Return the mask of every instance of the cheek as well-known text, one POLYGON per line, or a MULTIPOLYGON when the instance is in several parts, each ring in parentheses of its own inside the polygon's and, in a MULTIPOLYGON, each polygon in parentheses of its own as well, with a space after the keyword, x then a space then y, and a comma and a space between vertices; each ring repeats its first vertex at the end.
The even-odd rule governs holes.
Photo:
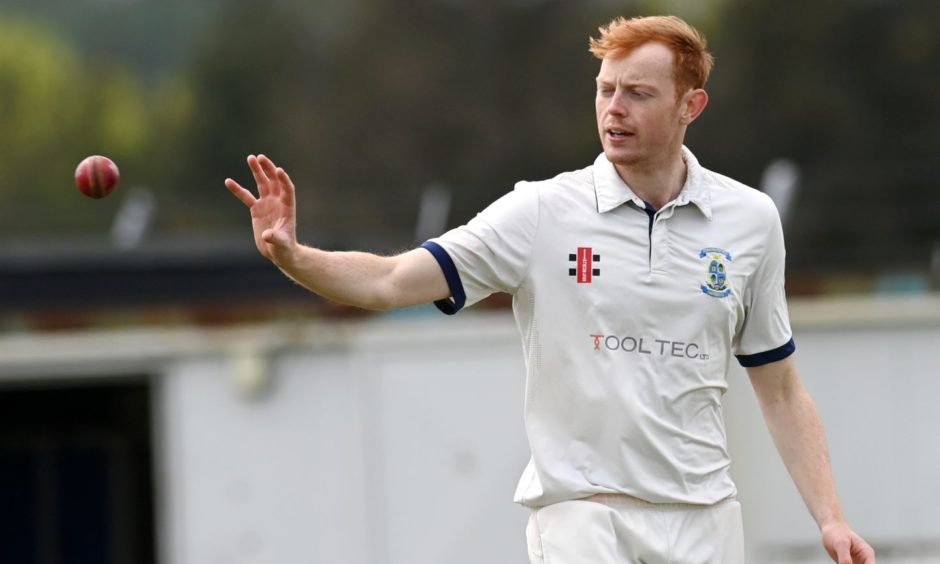
POLYGON ((637 121, 641 123, 643 127, 650 131, 664 134, 672 128, 673 122, 672 116, 668 112, 658 111, 649 111, 637 116, 637 121))

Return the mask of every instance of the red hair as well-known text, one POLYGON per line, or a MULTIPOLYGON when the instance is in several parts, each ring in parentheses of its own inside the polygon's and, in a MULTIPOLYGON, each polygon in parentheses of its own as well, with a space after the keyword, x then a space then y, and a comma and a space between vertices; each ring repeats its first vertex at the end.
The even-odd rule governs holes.
POLYGON ((697 30, 680 18, 673 16, 654 16, 628 19, 622 17, 614 19, 607 25, 599 28, 600 38, 590 38, 590 51, 599 59, 610 57, 619 58, 624 57, 641 45, 650 42, 659 42, 671 50, 674 56, 673 77, 679 97, 689 89, 704 88, 714 63, 713 56, 707 50, 707 41, 697 30))

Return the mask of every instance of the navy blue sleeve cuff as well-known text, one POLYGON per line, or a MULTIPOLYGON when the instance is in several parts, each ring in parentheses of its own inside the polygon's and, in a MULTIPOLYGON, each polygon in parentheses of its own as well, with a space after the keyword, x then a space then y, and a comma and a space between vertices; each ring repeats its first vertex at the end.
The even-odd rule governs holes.
POLYGON ((446 299, 435 301, 434 304, 439 310, 448 315, 452 315, 461 310, 464 306, 466 301, 466 297, 458 271, 452 259, 443 247, 431 241, 427 241, 420 246, 429 251, 437 261, 443 272, 453 299, 446 299))
POLYGON ((755 367, 760 366, 781 360, 789 356, 795 352, 795 341, 791 338, 788 342, 780 347, 765 352, 749 355, 735 355, 739 362, 744 367, 755 367))

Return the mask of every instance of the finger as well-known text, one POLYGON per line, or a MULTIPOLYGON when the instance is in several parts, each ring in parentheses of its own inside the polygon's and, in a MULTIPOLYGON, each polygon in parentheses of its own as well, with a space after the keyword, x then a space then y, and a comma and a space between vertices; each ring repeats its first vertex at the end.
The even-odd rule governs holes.
POLYGON ((837 539, 826 547, 828 553, 832 560, 838 564, 852 564, 852 560, 850 548, 850 544, 847 539, 837 539))
POLYGON ((244 188, 235 181, 228 177, 224 182, 229 191, 245 205, 250 208, 252 207, 257 200, 253 194, 248 190, 244 188))
POLYGON ((295 204, 295 188, 289 176, 283 168, 277 167, 277 178, 282 189, 281 196, 281 200, 286 206, 293 207, 295 204))
POLYGON ((860 541, 861 546, 856 548, 852 551, 853 555, 853 563, 862 564, 875 564, 876 560, 874 550, 872 547, 863 541, 860 541))
POLYGON ((247 159, 248 166, 251 170, 258 188, 259 197, 263 198, 269 195, 269 180, 265 174, 258 159, 255 155, 249 155, 247 159))
POLYGON ((257 158, 258 163, 263 171, 264 175, 269 181, 269 193, 271 196, 278 197, 280 196, 280 186, 277 180, 277 169, 272 160, 265 155, 261 154, 257 158))
POLYGON ((257 158, 259 164, 262 168, 265 174, 268 178, 273 179, 276 177, 276 173, 277 167, 270 158, 263 154, 259 154, 257 158))

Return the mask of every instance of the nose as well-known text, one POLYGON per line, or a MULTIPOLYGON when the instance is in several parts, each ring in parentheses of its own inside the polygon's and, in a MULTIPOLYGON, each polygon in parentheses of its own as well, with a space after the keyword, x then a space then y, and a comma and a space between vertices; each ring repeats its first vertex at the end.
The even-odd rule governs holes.
POLYGON ((622 96, 618 90, 611 97, 607 109, 608 113, 615 116, 625 116, 627 113, 627 108, 622 96))

